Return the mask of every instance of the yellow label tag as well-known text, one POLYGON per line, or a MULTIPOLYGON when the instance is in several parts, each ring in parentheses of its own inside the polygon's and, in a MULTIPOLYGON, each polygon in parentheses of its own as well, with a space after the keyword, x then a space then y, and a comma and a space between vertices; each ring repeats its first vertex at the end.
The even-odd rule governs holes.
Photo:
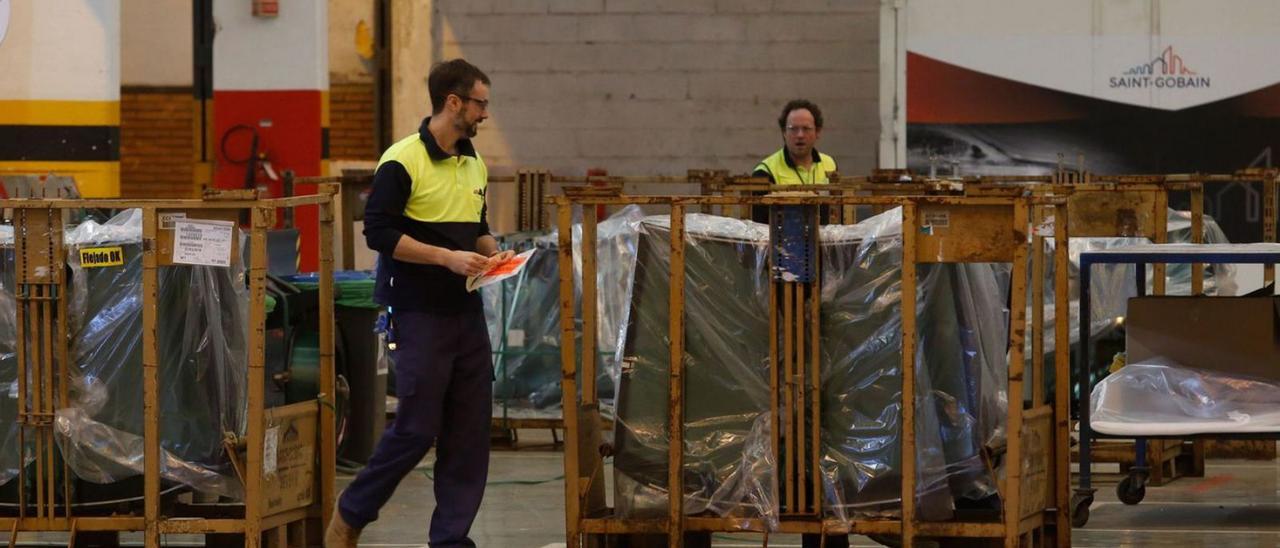
POLYGON ((79 250, 81 267, 90 268, 116 266, 120 266, 124 264, 123 252, 121 247, 86 248, 79 250))

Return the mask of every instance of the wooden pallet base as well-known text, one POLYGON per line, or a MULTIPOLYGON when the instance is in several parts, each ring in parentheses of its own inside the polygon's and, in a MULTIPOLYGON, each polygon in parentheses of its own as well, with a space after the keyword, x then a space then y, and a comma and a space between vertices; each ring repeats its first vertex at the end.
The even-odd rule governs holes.
MULTIPOLYGON (((493 417, 491 421, 491 445, 493 449, 502 450, 534 450, 538 449, 559 451, 563 449, 563 440, 564 422, 562 418, 509 418, 493 417), (551 442, 540 441, 535 443, 521 443, 519 435, 521 431, 535 431, 546 430, 551 432, 551 442)), ((612 430, 614 426, 611 419, 602 419, 602 430, 612 430)))
MULTIPOLYGON (((1159 486, 1167 484, 1181 477, 1204 477, 1204 440, 1148 440, 1147 463, 1149 467, 1148 485, 1159 486)), ((1127 473, 1135 464, 1134 442, 1130 441, 1103 441, 1092 443, 1092 459, 1094 463, 1118 463, 1122 474, 1127 473)), ((1073 461, 1079 462, 1078 450, 1072 452, 1073 461)))
POLYGON ((544 450, 559 451, 563 449, 563 440, 561 436, 564 427, 562 419, 517 419, 494 417, 491 423, 491 447, 496 450, 532 450, 537 449, 544 450), (548 430, 552 434, 550 443, 543 441, 536 443, 522 443, 519 435, 522 430, 548 430))
POLYGON ((1206 458, 1232 459, 1239 459, 1269 461, 1276 459, 1277 455, 1277 445, 1275 440, 1224 440, 1206 439, 1205 444, 1205 452, 1206 458))

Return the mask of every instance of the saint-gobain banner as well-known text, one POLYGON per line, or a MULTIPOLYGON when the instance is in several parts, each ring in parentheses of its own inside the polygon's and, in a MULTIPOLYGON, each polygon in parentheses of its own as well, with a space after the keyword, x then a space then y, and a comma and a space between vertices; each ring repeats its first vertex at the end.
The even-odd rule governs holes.
MULTIPOLYGON (((1270 60, 1280 48, 1280 1, 1260 0, 1221 2, 1158 0, 1147 2, 1067 2, 1048 0, 907 0, 907 166, 920 174, 935 166, 940 173, 981 174, 1046 174, 1055 170, 1061 155, 1073 166, 1082 154, 1087 169, 1096 173, 1225 173, 1248 167, 1271 167, 1273 151, 1280 155, 1280 64, 1270 60)), ((1216 217, 1233 242, 1256 241, 1260 238, 1261 191, 1258 185, 1214 185, 1207 189, 1206 212, 1216 217)))

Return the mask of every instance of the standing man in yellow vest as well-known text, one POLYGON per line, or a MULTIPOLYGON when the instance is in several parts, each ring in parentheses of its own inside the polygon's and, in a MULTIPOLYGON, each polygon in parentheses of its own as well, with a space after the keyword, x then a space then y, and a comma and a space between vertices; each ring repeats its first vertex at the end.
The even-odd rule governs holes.
MULTIPOLYGON (((785 105, 778 120, 784 143, 784 147, 760 161, 753 171, 753 177, 767 178, 771 183, 781 185, 795 185, 828 184, 829 174, 835 172, 837 168, 833 158, 818 151, 816 145, 820 139, 823 126, 823 117, 819 106, 805 99, 793 99, 785 105)), ((767 207, 754 206, 751 211, 754 222, 769 223, 767 207)))
POLYGON ((481 70, 459 58, 433 66, 427 80, 433 111, 416 132, 389 147, 380 160, 365 211, 365 235, 368 246, 379 253, 374 300, 389 309, 388 343, 394 342, 392 353, 399 409, 367 464, 343 492, 325 538, 325 548, 355 548, 360 530, 375 519, 402 479, 418 465, 432 447, 436 448, 434 491, 436 503, 428 531, 431 547, 475 547, 468 534, 481 504, 488 472, 493 369, 486 322, 479 293, 466 291, 465 278, 483 273, 499 249, 486 220, 487 169, 472 144, 478 125, 488 117, 489 79, 481 70))
POLYGON ((758 162, 752 176, 768 178, 774 184, 785 185, 826 184, 830 173, 835 172, 837 167, 833 158, 818 151, 816 146, 820 139, 823 126, 823 117, 818 105, 804 99, 795 99, 785 105, 778 120, 785 147, 758 162))

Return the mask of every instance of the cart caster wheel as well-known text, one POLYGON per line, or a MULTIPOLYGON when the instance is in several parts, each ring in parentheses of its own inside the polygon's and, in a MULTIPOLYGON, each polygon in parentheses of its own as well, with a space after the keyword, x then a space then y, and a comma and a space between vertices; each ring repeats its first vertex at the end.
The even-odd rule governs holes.
POLYGON ((1127 505, 1137 505, 1145 498, 1145 482, 1142 478, 1132 475, 1126 477, 1117 484, 1116 493, 1120 501, 1127 505))
POLYGON ((1090 515, 1090 507, 1093 501, 1093 495, 1081 495, 1077 494, 1072 496, 1072 503, 1071 522, 1073 527, 1077 528, 1084 527, 1088 522, 1090 515))

